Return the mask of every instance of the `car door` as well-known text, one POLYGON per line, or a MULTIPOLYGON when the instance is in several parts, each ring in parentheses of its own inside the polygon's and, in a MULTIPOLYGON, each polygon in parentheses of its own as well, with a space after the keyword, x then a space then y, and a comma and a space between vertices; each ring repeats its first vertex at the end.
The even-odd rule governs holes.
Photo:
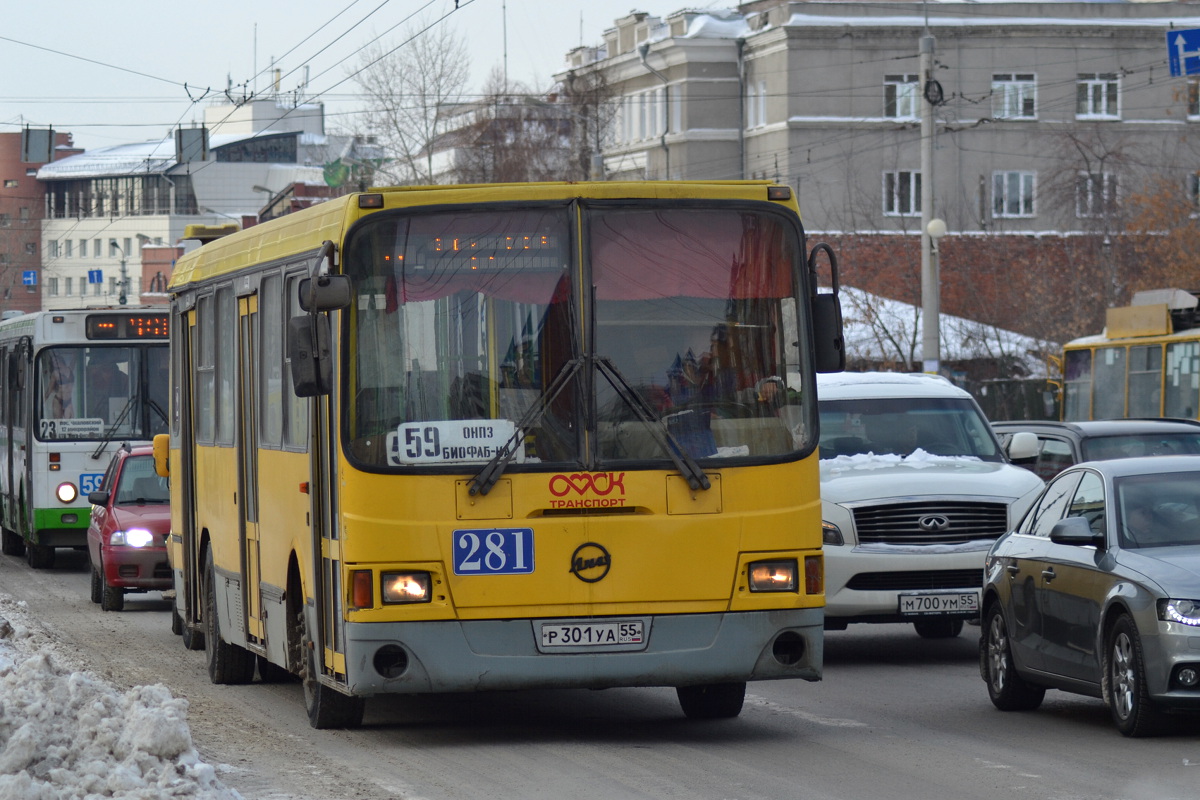
POLYGON ((1000 545, 995 553, 1003 573, 998 586, 1005 609, 1013 655, 1018 664, 1027 669, 1043 669, 1040 642, 1043 626, 1037 600, 1043 561, 1050 543, 1049 533, 1054 523, 1064 515, 1079 479, 1078 473, 1068 473, 1051 482, 1020 524, 1017 531, 1000 545))
MULTIPOLYGON (((1041 569, 1037 603, 1042 615, 1043 630, 1040 643, 1044 668, 1051 673, 1098 684, 1100 679, 1099 655, 1096 651, 1096 641, 1102 606, 1114 582, 1111 557, 1107 547, 1060 544, 1050 542, 1041 569)), ((1084 517, 1095 532, 1105 533, 1108 508, 1103 481, 1099 474, 1085 469, 1064 516, 1084 517)))

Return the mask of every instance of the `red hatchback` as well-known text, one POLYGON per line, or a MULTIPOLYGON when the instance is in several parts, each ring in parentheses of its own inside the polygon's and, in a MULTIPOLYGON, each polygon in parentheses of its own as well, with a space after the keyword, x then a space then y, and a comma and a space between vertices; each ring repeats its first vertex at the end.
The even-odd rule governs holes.
POLYGON ((166 541, 170 528, 169 492, 166 478, 159 477, 155 470, 152 445, 130 448, 124 446, 117 451, 104 476, 100 489, 89 494, 87 499, 93 504, 87 538, 91 564, 91 600, 106 610, 120 611, 123 607, 125 593, 172 589, 172 578, 167 556, 166 541))

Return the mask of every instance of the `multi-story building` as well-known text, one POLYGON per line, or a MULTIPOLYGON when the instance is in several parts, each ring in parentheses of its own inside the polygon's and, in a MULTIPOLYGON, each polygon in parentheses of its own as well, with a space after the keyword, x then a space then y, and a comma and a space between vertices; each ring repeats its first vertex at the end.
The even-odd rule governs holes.
MULTIPOLYGON (((1123 200, 1167 180, 1200 209, 1200 95, 1196 78, 1172 77, 1168 70, 1168 32, 1200 27, 1200 5, 1186 2, 808 2, 756 0, 729 12, 679 11, 664 19, 633 11, 604 33, 604 47, 572 50, 561 82, 599 71, 618 110, 605 138, 604 161, 607 178, 770 178, 795 187, 807 229, 838 241, 844 254, 843 278, 884 294, 915 301, 923 210, 945 221, 949 232, 942 244, 943 296, 958 314, 981 318, 969 304, 993 293, 979 291, 980 271, 1008 281, 1011 298, 1062 289, 1081 277, 1090 323, 1127 289, 1137 263, 1115 243, 1128 221, 1123 200), (931 155, 926 166, 921 120, 927 104, 934 110, 931 155), (921 75, 921 47, 932 48, 931 75, 921 75), (923 209, 923 188, 932 188, 932 209, 923 209)), ((1061 338, 1070 331, 1023 328, 1038 337, 1061 338)), ((1010 325, 1014 309, 993 306, 1010 325)))
POLYGON ((23 132, 0 133, 0 278, 0 312, 26 312, 41 308, 41 228, 44 211, 44 185, 36 181, 36 173, 42 165, 57 158, 64 158, 80 152, 73 147, 70 133, 55 133, 51 139, 49 132, 39 131, 45 138, 40 142, 42 153, 37 153, 37 145, 23 147, 23 132))
POLYGON ((45 218, 42 229, 42 307, 80 307, 138 302, 162 270, 161 250, 155 248, 153 270, 147 270, 146 248, 173 247, 181 242, 187 224, 223 225, 255 218, 273 198, 299 184, 328 184, 327 175, 338 175, 339 193, 355 187, 359 174, 343 165, 365 163, 355 137, 327 135, 324 130, 324 112, 321 104, 286 105, 274 100, 255 100, 240 104, 208 107, 204 116, 205 137, 189 130, 167 139, 95 149, 43 166, 35 175, 45 192, 45 218))

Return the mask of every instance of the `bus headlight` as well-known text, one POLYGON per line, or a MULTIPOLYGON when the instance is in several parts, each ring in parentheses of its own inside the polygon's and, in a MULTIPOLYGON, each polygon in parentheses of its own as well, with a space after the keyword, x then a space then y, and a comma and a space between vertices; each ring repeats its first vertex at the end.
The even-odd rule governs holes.
POLYGON ((381 576, 381 594, 384 604, 414 603, 429 602, 431 598, 430 589, 430 575, 426 572, 383 572, 381 576))
POLYGON ((749 588, 751 592, 788 592, 796 591, 797 585, 797 563, 794 559, 793 560, 769 561, 753 562, 748 565, 749 581, 749 588))
POLYGON ((63 503, 71 503, 78 497, 78 488, 71 483, 65 482, 57 486, 56 491, 57 498, 63 503))
POLYGON ((146 529, 132 528, 126 531, 117 531, 112 534, 110 538, 110 545, 128 546, 136 548, 144 547, 153 543, 153 534, 146 529))

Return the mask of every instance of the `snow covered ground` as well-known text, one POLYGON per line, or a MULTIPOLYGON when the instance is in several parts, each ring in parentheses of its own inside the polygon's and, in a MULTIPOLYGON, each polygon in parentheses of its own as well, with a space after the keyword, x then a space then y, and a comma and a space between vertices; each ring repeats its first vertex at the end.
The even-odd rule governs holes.
POLYGON ((202 800, 240 800, 240 793, 223 785, 214 767, 202 761, 194 748, 187 719, 188 700, 174 697, 163 684, 135 687, 123 693, 87 671, 71 670, 72 656, 29 616, 25 602, 0 593, 0 800, 68 800, 191 798, 202 800))

